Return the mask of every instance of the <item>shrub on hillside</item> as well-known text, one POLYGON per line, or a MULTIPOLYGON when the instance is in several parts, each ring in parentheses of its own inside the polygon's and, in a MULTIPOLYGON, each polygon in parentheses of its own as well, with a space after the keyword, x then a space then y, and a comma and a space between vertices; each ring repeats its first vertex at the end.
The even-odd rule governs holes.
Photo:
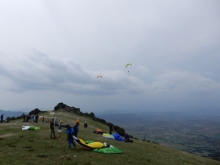
POLYGON ((104 124, 108 124, 107 123, 104 119, 94 117, 94 118, 91 119, 93 120, 104 124))
POLYGON ((32 115, 37 114, 41 112, 38 108, 36 108, 28 113, 30 114, 28 115, 32 115))

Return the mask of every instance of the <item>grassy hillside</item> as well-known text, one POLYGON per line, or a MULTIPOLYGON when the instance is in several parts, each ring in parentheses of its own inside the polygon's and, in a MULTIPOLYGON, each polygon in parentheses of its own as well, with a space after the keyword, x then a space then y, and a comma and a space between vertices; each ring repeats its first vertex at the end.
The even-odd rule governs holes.
MULTIPOLYGON (((32 130, 22 131, 21 128, 24 124, 28 125, 28 123, 24 123, 20 120, 15 120, 8 123, 0 124, 0 165, 25 165, 31 165, 69 165, 67 164, 76 165, 129 165, 127 164, 138 165, 148 164, 155 165, 163 165, 167 164, 172 165, 182 164, 189 165, 220 165, 220 162, 173 149, 149 142, 134 139, 134 143, 119 142, 114 140, 103 138, 102 135, 94 134, 93 130, 100 127, 103 131, 108 132, 108 127, 100 123, 94 121, 89 118, 78 115, 74 113, 59 110, 57 111, 49 111, 40 115, 44 115, 46 121, 51 120, 54 116, 58 120, 62 120, 64 124, 74 125, 77 117, 79 117, 81 123, 80 128, 80 132, 78 133, 78 137, 84 140, 90 140, 100 142, 105 142, 123 150, 124 154, 103 154, 85 150, 79 147, 70 149, 66 148, 67 144, 65 131, 64 127, 61 139, 61 141, 54 139, 50 139, 50 134, 49 123, 41 123, 41 119, 37 125, 37 126, 41 127, 41 130, 33 131, 32 130), (82 125, 86 121, 88 124, 88 128, 84 129, 82 125)), ((57 126, 56 128, 56 134, 57 132, 57 126)))

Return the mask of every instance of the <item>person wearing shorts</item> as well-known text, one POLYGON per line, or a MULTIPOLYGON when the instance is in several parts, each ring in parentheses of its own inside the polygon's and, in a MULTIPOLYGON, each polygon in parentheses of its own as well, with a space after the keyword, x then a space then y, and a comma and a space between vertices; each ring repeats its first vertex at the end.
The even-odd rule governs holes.
POLYGON ((62 121, 59 122, 58 131, 58 139, 61 140, 61 135, 62 131, 61 127, 62 121))

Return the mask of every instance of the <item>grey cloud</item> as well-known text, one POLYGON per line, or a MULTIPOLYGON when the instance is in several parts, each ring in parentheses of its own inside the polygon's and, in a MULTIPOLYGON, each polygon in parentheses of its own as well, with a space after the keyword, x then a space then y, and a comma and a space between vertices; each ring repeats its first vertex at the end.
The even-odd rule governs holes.
POLYGON ((217 82, 211 79, 207 78, 200 74, 192 73, 185 71, 166 70, 163 74, 157 76, 157 80, 152 84, 152 88, 156 91, 162 91, 169 95, 183 95, 191 98, 191 94, 194 93, 194 97, 197 92, 197 96, 198 97, 202 96, 199 94, 204 93, 203 97, 209 97, 210 95, 217 94, 219 95, 220 86, 220 82, 217 82))
POLYGON ((1 33, 0 44, 0 90, 10 93, 16 91, 25 98, 27 93, 35 94, 48 91, 48 96, 54 92, 62 92, 74 96, 74 94, 80 95, 81 100, 94 96, 94 100, 99 97, 105 105, 109 105, 109 98, 116 102, 122 106, 135 107, 137 103, 143 107, 150 105, 147 101, 152 102, 151 107, 158 105, 158 102, 169 107, 174 101, 181 104, 182 100, 195 104, 205 102, 210 105, 219 97, 219 87, 220 77, 219 72, 220 50, 219 46, 220 40, 220 9, 220 2, 216 0, 210 1, 203 0, 167 1, 147 1, 143 0, 137 1, 128 0, 116 1, 67 1, 63 2, 35 1, 28 2, 20 1, 13 1, 14 6, 8 1, 2 2, 0 8, 1 33), (132 63, 133 65, 129 72, 123 67, 127 63, 132 63), (102 81, 97 80, 97 75, 103 75, 102 81), (128 97, 131 101, 128 106, 128 97))
POLYGON ((11 90, 16 90, 17 92, 33 90, 50 90, 70 92, 74 92, 80 94, 97 95, 101 94, 106 95, 111 94, 115 94, 119 92, 127 92, 135 90, 140 92, 142 90, 138 90, 141 81, 134 77, 130 77, 125 73, 121 71, 112 71, 108 70, 98 71, 91 71, 83 69, 80 64, 72 59, 66 58, 58 58, 47 55, 42 52, 35 49, 30 49, 28 52, 18 58, 17 57, 5 58, 1 60, 1 76, 5 79, 10 80, 13 84, 11 90), (100 84, 96 77, 101 74, 103 76, 100 84), (10 65, 13 64, 13 66, 10 65))
POLYGON ((142 65, 137 65, 137 70, 144 74, 150 73, 150 70, 146 67, 142 65))

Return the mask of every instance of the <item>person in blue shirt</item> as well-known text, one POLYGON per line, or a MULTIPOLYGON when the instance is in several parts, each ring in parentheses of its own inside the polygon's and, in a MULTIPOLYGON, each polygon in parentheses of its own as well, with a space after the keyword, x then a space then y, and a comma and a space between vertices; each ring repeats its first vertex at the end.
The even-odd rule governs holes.
POLYGON ((74 148, 75 148, 75 145, 73 141, 73 136, 72 135, 74 134, 74 130, 68 123, 66 131, 67 136, 68 146, 67 148, 70 148, 71 146, 72 143, 74 148))

